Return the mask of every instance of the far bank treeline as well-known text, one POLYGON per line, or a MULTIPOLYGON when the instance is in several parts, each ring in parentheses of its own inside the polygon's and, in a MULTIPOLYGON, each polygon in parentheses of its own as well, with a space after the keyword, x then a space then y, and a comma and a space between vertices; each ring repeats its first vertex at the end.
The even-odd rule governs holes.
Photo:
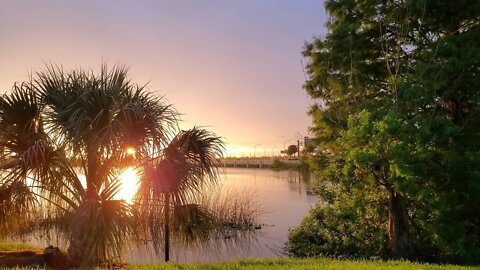
POLYGON ((480 263, 480 26, 480 2, 467 0, 449 1, 417 0, 379 1, 330 0, 324 3, 330 16, 327 35, 305 44, 304 55, 309 61, 306 67, 308 78, 304 86, 306 91, 317 103, 308 110, 313 119, 311 130, 315 135, 316 150, 309 158, 319 177, 318 193, 321 200, 296 230, 291 233, 287 248, 295 256, 327 255, 331 256, 399 258, 428 261, 462 263, 480 263))

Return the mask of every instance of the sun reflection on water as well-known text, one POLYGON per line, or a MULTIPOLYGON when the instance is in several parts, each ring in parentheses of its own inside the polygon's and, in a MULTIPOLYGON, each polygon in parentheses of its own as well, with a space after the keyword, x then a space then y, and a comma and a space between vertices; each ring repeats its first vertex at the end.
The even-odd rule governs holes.
POLYGON ((117 199, 122 199, 129 203, 132 203, 135 194, 138 189, 139 185, 139 177, 136 169, 131 167, 128 167, 120 176, 121 184, 122 182, 121 187, 119 191, 116 196, 117 199))

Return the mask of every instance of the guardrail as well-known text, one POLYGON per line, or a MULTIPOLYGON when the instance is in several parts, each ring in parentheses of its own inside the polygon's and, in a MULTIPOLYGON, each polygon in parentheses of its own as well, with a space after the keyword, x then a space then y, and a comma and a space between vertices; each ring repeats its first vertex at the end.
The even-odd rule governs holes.
POLYGON ((295 159, 271 158, 226 158, 220 160, 221 164, 225 167, 251 168, 266 168, 271 166, 275 160, 279 160, 283 163, 292 164, 297 164, 300 162, 299 161, 295 159))

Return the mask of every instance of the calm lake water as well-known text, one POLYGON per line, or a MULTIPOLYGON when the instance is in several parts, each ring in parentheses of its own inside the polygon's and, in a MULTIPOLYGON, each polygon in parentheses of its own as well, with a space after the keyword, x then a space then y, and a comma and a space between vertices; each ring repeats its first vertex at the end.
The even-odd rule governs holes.
MULTIPOLYGON (((201 262, 213 262, 240 258, 259 257, 271 257, 282 256, 283 247, 288 238, 289 231, 299 225, 302 219, 317 200, 317 196, 312 193, 313 178, 311 174, 303 174, 296 171, 278 171, 263 169, 226 168, 219 188, 241 192, 245 190, 253 191, 261 202, 264 213, 260 216, 259 222, 263 227, 259 230, 239 237, 226 240, 213 240, 196 247, 172 246, 171 251, 171 260, 178 263, 201 262)), ((133 247, 125 253, 124 259, 132 263, 145 263, 162 261, 163 254, 157 255, 150 249, 146 248, 133 247)))
MULTIPOLYGON (((182 263, 199 262, 212 262, 243 258, 284 256, 282 252, 288 237, 289 231, 299 225, 302 219, 317 200, 317 196, 312 193, 313 178, 311 174, 294 171, 277 171, 265 169, 231 168, 226 168, 220 182, 215 188, 229 191, 234 194, 255 194, 255 199, 261 202, 262 213, 257 223, 261 224, 261 229, 228 239, 213 239, 195 246, 188 246, 172 243, 170 258, 172 262, 182 263)), ((124 252, 123 259, 131 263, 143 263, 160 262, 164 259, 162 251, 158 254, 148 245, 133 245, 124 252)), ((28 237, 23 241, 42 246, 53 245, 64 247, 66 243, 64 239, 55 239, 58 235, 53 234, 49 237, 28 237)))

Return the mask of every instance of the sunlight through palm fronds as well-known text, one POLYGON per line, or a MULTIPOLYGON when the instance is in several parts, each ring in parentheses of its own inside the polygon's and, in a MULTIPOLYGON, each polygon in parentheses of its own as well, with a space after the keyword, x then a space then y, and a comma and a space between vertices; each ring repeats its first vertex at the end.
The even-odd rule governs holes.
POLYGON ((134 84, 128 79, 126 67, 115 67, 109 70, 104 64, 99 74, 83 70, 66 71, 61 67, 49 64, 45 71, 38 72, 26 83, 16 84, 10 93, 3 95, 0 99, 0 224, 2 235, 20 233, 20 228, 33 230, 42 226, 58 224, 69 233, 69 256, 72 261, 81 261, 87 264, 97 264, 120 256, 127 234, 132 235, 131 224, 136 224, 131 206, 113 197, 118 193, 120 167, 140 165, 147 158, 165 148, 177 128, 177 113, 170 105, 164 104, 163 99, 148 92, 145 87, 134 84), (135 149, 135 157, 127 153, 127 149, 135 149))

